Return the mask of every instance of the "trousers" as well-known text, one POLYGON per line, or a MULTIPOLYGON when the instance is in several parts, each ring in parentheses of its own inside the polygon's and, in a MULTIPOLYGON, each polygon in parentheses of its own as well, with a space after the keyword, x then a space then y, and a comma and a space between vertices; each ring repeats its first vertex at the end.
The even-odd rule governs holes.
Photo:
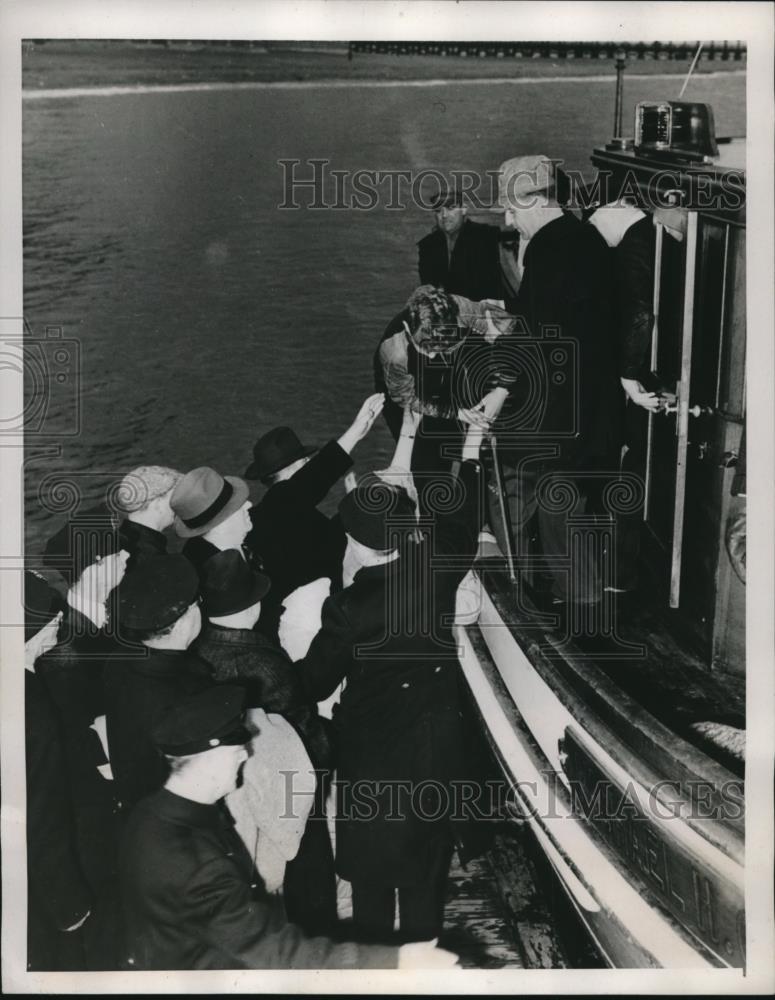
POLYGON ((330 782, 329 775, 324 779, 319 776, 314 801, 296 857, 287 863, 284 878, 283 893, 286 912, 289 922, 296 923, 310 936, 331 935, 337 923, 336 882, 333 851, 327 825, 325 807, 330 782))
POLYGON ((442 932, 447 881, 453 849, 451 837, 440 839, 432 850, 426 877, 422 882, 397 889, 355 880, 352 884, 353 921, 357 935, 365 941, 381 941, 391 937, 394 927, 396 900, 397 894, 399 910, 399 933, 401 940, 407 942, 432 940, 442 932))
MULTIPOLYGON (((504 455, 502 468, 504 492, 509 515, 516 566, 522 578, 532 584, 534 567, 539 564, 550 578, 552 595, 561 600, 583 604, 599 602, 602 588, 599 554, 587 518, 590 507, 589 489, 584 477, 576 472, 564 472, 545 463, 517 460, 504 455), (533 540, 536 530, 542 555, 540 561, 535 560, 533 540)), ((489 502, 491 527, 502 551, 506 553, 506 530, 493 480, 490 476, 489 502)))

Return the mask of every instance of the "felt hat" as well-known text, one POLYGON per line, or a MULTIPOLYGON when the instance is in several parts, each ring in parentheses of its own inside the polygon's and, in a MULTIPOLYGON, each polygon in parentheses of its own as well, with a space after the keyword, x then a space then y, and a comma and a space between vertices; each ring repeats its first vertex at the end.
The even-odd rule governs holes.
POLYGON ((266 595, 271 585, 270 577, 252 570, 236 548, 219 552, 207 559, 202 568, 202 585, 201 590, 205 614, 209 617, 218 617, 237 613, 256 604, 266 595))
POLYGON ((318 448, 303 445, 294 431, 287 427, 281 426, 273 429, 259 438, 253 448, 254 460, 244 473, 246 479, 257 479, 262 480, 300 459, 310 456, 316 452, 318 448))
POLYGON ((185 474, 175 488, 169 503, 175 514, 175 529, 178 535, 186 538, 202 535, 224 521, 241 508, 249 496, 249 489, 246 482, 238 477, 222 476, 211 467, 199 467, 185 474))

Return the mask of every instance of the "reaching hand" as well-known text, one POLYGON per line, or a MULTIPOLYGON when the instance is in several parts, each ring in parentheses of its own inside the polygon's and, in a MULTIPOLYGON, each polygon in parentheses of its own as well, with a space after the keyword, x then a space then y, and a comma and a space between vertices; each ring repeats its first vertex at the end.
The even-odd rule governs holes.
POLYGON ((414 409, 410 404, 405 404, 403 411, 403 429, 409 429, 414 433, 418 428, 423 416, 422 412, 418 409, 414 409))
POLYGON ((406 944, 399 947, 398 969, 437 969, 459 967, 458 956, 454 953, 438 947, 438 937, 430 941, 406 944))
POLYGON ((660 404, 658 395, 653 392, 647 392, 638 380, 633 379, 621 378, 620 382, 628 398, 635 404, 651 412, 656 412, 659 408, 660 404))
POLYGON ((362 405, 352 425, 353 430, 359 435, 358 440, 362 439, 368 433, 377 417, 382 411, 384 405, 385 399, 384 393, 375 393, 368 397, 362 405))
POLYGON ((339 446, 350 455, 355 445, 367 435, 377 417, 382 410, 385 400, 384 393, 375 393, 368 397, 362 405, 355 419, 351 425, 338 440, 339 446))
POLYGON ((458 419, 470 425, 488 429, 497 417, 508 395, 508 391, 501 386, 488 392, 477 405, 470 409, 462 409, 458 411, 458 419))
POLYGON ((493 321, 490 310, 486 308, 485 312, 485 316, 487 327, 484 336, 485 341, 489 344, 493 343, 501 336, 502 332, 493 321))

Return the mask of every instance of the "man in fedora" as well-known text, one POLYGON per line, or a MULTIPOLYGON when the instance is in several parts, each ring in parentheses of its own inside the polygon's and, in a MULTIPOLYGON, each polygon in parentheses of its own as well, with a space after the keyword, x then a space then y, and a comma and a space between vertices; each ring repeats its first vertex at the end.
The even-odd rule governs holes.
MULTIPOLYGON (((556 197, 554 162, 541 154, 508 159, 499 167, 499 200, 495 210, 503 212, 506 225, 517 230, 527 244, 519 296, 504 303, 528 334, 536 356, 536 371, 544 373, 534 386, 518 378, 501 415, 498 440, 504 464, 511 521, 516 537, 518 559, 528 554, 529 524, 536 513, 543 555, 555 564, 551 574, 551 601, 559 605, 569 603, 592 604, 600 600, 601 590, 597 561, 585 546, 584 564, 568 565, 568 518, 589 513, 589 495, 602 471, 614 463, 619 439, 619 394, 616 373, 608 249, 595 230, 561 207, 556 197), (568 484, 570 502, 559 506, 541 502, 541 487, 552 481, 568 484), (527 425, 524 416, 530 411, 539 414, 537 422, 527 425)), ((496 534, 503 531, 501 518, 492 518, 496 534)), ((497 411, 485 413, 490 422, 498 416, 497 411)))
POLYGON ((323 937, 308 938, 286 919, 281 903, 266 895, 251 859, 224 808, 222 799, 237 786, 250 737, 243 718, 244 692, 239 688, 227 685, 183 701, 159 720, 153 731, 153 743, 166 760, 169 774, 164 787, 138 804, 126 828, 121 861, 122 891, 127 931, 126 965, 133 970, 295 969, 453 967, 457 957, 429 942, 403 948, 335 943, 323 937))
POLYGON ((239 477, 223 476, 211 467, 199 467, 185 474, 175 488, 169 503, 175 516, 174 525, 177 534, 186 540, 182 551, 201 575, 206 561, 217 552, 234 549, 242 553, 243 557, 248 558, 248 553, 242 546, 251 527, 249 489, 247 483, 239 477))
POLYGON ((126 656, 123 660, 108 660, 105 669, 106 719, 110 763, 121 809, 125 814, 139 798, 162 786, 165 775, 164 766, 152 744, 149 733, 161 713, 187 695, 212 687, 214 683, 205 664, 188 649, 200 631, 201 619, 198 600, 199 578, 190 561, 181 555, 161 555, 149 558, 124 578, 118 588, 118 632, 122 640, 139 645, 141 655, 126 656))
POLYGON ((379 939, 392 934, 397 892, 403 940, 434 939, 442 929, 447 874, 452 851, 449 811, 451 781, 462 778, 466 766, 458 691, 457 647, 452 632, 457 588, 475 558, 481 511, 481 472, 478 460, 483 430, 470 426, 462 450, 462 461, 452 464, 455 500, 420 524, 424 537, 416 542, 416 508, 404 489, 370 476, 344 497, 339 508, 349 546, 360 566, 350 586, 328 598, 323 607, 321 627, 305 658, 296 664, 303 691, 309 700, 325 700, 344 679, 344 690, 332 716, 336 736, 339 809, 336 830, 336 872, 353 885, 353 920, 362 935, 379 939))
POLYGON ((245 472, 246 479, 258 479, 269 489, 250 512, 251 528, 245 541, 246 547, 258 557, 271 581, 271 589, 265 601, 260 627, 275 638, 283 599, 299 587, 321 577, 330 577, 334 588, 341 586, 341 572, 345 543, 344 533, 337 519, 330 519, 316 508, 352 464, 351 451, 368 434, 384 403, 384 396, 377 392, 366 399, 350 427, 338 439, 330 441, 319 449, 304 445, 289 427, 277 427, 263 435, 254 445, 254 460, 245 472))
POLYGON ((328 772, 332 766, 330 738, 314 704, 299 704, 294 666, 278 643, 255 629, 261 610, 261 602, 271 585, 268 577, 252 571, 235 550, 217 553, 205 565, 202 586, 203 610, 207 620, 193 650, 211 667, 213 679, 219 683, 235 683, 245 686, 248 706, 283 715, 292 723, 300 735, 318 778, 314 806, 296 857, 286 865, 284 895, 288 917, 310 933, 330 933, 337 919, 333 855, 325 819, 325 802, 330 784, 328 772))
POLYGON ((467 218, 467 209, 460 191, 453 188, 441 190, 431 205, 435 218, 435 229, 418 242, 418 265, 420 285, 431 285, 476 301, 487 299, 501 299, 503 295, 499 250, 500 231, 497 227, 473 222, 467 218))

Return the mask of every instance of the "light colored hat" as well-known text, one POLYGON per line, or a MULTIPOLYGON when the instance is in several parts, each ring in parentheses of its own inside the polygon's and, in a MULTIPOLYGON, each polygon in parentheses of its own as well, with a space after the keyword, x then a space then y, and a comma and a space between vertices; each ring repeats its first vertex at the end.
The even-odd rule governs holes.
POLYGON ((200 467, 189 472, 181 478, 170 500, 171 507, 175 514, 175 531, 181 537, 187 538, 203 535, 238 511, 249 498, 249 489, 246 483, 238 477, 222 476, 215 470, 209 467, 200 467))
POLYGON ((173 490, 182 477, 182 473, 170 468, 159 466, 140 466, 126 474, 119 484, 115 492, 114 501, 116 508, 127 514, 141 510, 155 499, 173 490))
POLYGON ((555 175, 553 162, 543 154, 515 157, 505 161, 500 165, 498 180, 499 184, 498 203, 492 210, 501 212, 509 208, 529 208, 534 202, 533 196, 539 192, 545 192, 554 185, 555 175))

